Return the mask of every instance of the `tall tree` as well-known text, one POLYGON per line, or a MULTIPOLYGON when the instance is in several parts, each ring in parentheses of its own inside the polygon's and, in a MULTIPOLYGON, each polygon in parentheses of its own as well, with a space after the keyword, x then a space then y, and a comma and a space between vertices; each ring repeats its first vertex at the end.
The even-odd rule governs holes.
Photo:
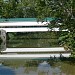
POLYGON ((49 27, 52 28, 56 27, 60 29, 58 30, 62 30, 60 31, 64 30, 68 30, 68 33, 64 34, 64 32, 61 34, 59 39, 61 42, 62 46, 66 47, 68 49, 73 50, 74 53, 75 49, 75 1, 73 0, 37 0, 37 2, 36 7, 37 5, 36 10, 38 13, 38 18, 43 18, 41 19, 48 17, 46 16, 51 17, 57 18, 53 21, 51 22, 50 23, 49 27))

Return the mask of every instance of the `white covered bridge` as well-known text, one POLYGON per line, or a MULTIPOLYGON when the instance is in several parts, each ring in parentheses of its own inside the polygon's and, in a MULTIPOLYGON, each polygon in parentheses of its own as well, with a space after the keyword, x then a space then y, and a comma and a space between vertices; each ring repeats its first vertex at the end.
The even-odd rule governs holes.
MULTIPOLYGON (((0 59, 14 59, 19 58, 17 59, 21 58, 25 58, 24 59, 26 58, 28 59, 35 58, 49 58, 51 56, 52 57, 56 56, 54 57, 60 57, 60 52, 64 57, 68 57, 72 54, 70 52, 66 52, 64 48, 62 47, 58 47, 54 48, 6 48, 6 50, 0 52, 2 53, 4 53, 0 55, 0 59), (18 53, 23 53, 23 52, 26 54, 17 54, 18 53), (29 53, 30 51, 31 53, 32 54, 29 53), (39 53, 39 54, 36 53, 40 52, 39 53), (17 53, 15 54, 13 53, 17 53), (46 53, 47 52, 49 53, 46 53)), ((7 32, 45 32, 50 31, 52 30, 47 27, 50 22, 51 21, 54 19, 48 18, 48 19, 47 23, 46 21, 42 22, 37 22, 34 17, 34 20, 31 20, 31 17, 30 20, 29 20, 25 19, 27 20, 23 19, 22 22, 19 18, 18 20, 20 21, 15 21, 15 19, 8 19, 8 21, 3 20, 5 19, 1 20, 0 25, 0 30, 3 30, 7 32)), ((53 28, 52 31, 59 31, 59 28, 53 28)))

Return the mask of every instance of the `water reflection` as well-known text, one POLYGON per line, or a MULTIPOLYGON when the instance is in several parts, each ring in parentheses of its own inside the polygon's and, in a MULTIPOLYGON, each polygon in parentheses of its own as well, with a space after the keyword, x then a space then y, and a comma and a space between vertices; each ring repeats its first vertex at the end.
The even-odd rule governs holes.
POLYGON ((17 67, 19 68, 15 69, 16 75, 38 75, 36 68, 38 67, 17 67), (34 70, 33 71, 33 69, 34 69, 34 70))
POLYGON ((19 68, 15 69, 16 75, 25 75, 25 68, 23 67, 17 67, 19 68))
MULTIPOLYGON (((34 66, 36 63, 36 61, 34 65, 32 64, 31 66, 29 65, 26 66, 26 64, 30 64, 34 62, 35 61, 29 62, 30 63, 23 61, 25 62, 20 61, 19 63, 17 62, 12 61, 11 65, 10 62, 11 61, 7 62, 9 64, 5 64, 8 66, 0 65, 0 75, 75 75, 75 65, 74 64, 70 64, 62 62, 55 62, 54 65, 52 65, 50 64, 51 60, 50 62, 45 61, 41 62, 43 61, 38 62, 37 60, 38 64, 35 66, 34 66), (16 62, 18 64, 16 67, 16 62)), ((4 61, 3 65, 5 63, 4 61)))
POLYGON ((47 73, 47 75, 48 75, 49 71, 50 69, 51 71, 51 66, 45 61, 41 63, 38 65, 38 72, 40 73, 44 73, 42 72, 47 73))
POLYGON ((15 71, 13 69, 6 66, 0 65, 0 75, 15 75, 15 71))
POLYGON ((43 75, 55 75, 53 74, 57 75, 60 75, 61 71, 59 67, 52 68, 50 65, 51 64, 48 64, 45 60, 44 62, 39 64, 38 68, 38 72, 39 74, 44 73, 43 75))
POLYGON ((51 64, 49 64, 45 61, 41 63, 39 63, 37 67, 25 67, 21 66, 15 69, 16 75, 60 75, 61 73, 60 67, 55 67, 53 68, 49 65, 51 64))

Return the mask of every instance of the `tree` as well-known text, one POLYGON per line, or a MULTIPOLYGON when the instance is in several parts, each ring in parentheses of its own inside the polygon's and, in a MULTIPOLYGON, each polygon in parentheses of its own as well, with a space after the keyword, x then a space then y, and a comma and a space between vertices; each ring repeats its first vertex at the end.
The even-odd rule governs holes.
POLYGON ((41 21, 46 18, 48 17, 52 17, 56 19, 55 20, 51 22, 50 23, 49 27, 52 28, 57 27, 61 30, 65 29, 66 30, 67 28, 68 32, 69 33, 64 34, 64 33, 61 34, 59 40, 60 40, 62 45, 65 46, 66 44, 67 48, 68 48, 74 51, 75 51, 75 1, 73 0, 20 0, 20 2, 17 0, 9 0, 9 2, 5 3, 4 4, 3 0, 0 0, 0 17, 8 18, 19 17, 36 17, 41 21), (61 24, 58 23, 61 22, 61 24))
POLYGON ((60 31, 64 30, 68 30, 66 34, 64 34, 64 32, 60 35, 59 39, 61 42, 62 46, 68 47, 66 48, 74 51, 73 52, 75 51, 75 1, 73 0, 38 0, 37 3, 36 7, 37 6, 36 10, 38 13, 38 18, 42 19, 48 17, 52 17, 56 18, 54 21, 50 22, 50 23, 49 27, 52 28, 57 27, 55 28, 59 28, 60 31))

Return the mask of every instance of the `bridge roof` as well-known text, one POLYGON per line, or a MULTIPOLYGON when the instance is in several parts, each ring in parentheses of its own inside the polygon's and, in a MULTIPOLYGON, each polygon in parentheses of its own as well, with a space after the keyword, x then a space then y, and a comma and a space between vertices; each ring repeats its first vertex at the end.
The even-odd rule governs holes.
MULTIPOLYGON (((0 18, 0 22, 15 22, 19 21, 19 22, 24 21, 28 21, 35 22, 39 20, 36 18, 10 18, 6 19, 4 18, 0 18)), ((55 20, 55 18, 45 18, 44 21, 50 21, 55 20)))

